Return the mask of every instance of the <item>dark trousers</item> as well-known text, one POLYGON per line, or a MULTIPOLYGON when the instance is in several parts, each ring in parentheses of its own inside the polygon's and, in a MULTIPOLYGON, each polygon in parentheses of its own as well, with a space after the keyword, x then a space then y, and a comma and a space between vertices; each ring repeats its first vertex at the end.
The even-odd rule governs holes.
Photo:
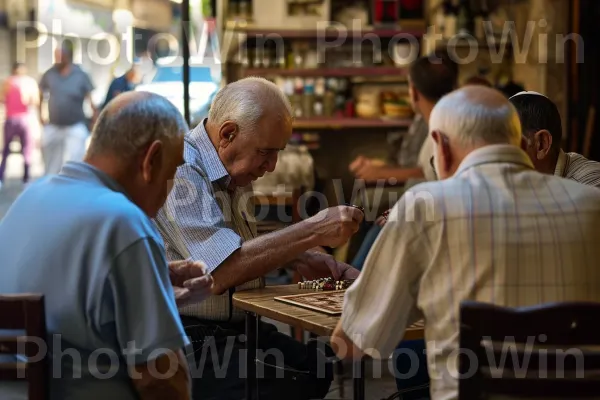
POLYGON ((398 391, 402 391, 406 390, 407 392, 403 393, 401 399, 404 400, 422 400, 429 399, 429 386, 430 379, 427 368, 426 349, 424 340, 413 340, 409 341, 404 341, 399 344, 394 353, 395 367, 395 374, 398 391), (416 355, 416 358, 410 355, 416 355))
POLYGON ((4 178, 5 170, 8 156, 10 155, 10 145, 12 141, 18 139, 21 144, 21 152, 24 158, 24 171, 23 182, 28 182, 29 178, 29 170, 34 148, 34 139, 32 135, 32 116, 28 114, 22 116, 18 116, 7 118, 4 124, 4 148, 2 152, 2 159, 0 162, 0 182, 2 182, 4 178))
MULTIPOLYGON (((312 341, 305 345, 288 336, 277 331, 275 326, 260 321, 258 327, 257 366, 258 384, 260 400, 304 400, 325 398, 333 379, 332 367, 325 361, 334 354, 324 342, 312 341)), ((246 372, 245 364, 246 356, 246 341, 244 324, 220 323, 182 316, 182 321, 193 348, 193 354, 188 354, 193 382, 193 400, 239 400, 245 398, 246 372)))

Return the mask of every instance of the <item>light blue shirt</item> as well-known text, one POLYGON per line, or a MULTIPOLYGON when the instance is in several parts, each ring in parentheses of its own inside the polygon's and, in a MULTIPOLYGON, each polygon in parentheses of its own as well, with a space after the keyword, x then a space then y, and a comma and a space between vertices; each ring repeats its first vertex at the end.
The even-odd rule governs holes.
POLYGON ((87 164, 70 162, 65 165, 60 174, 46 178, 34 184, 21 195, 0 222, 0 263, 2 270, 0 293, 42 293, 45 297, 46 318, 52 375, 51 399, 136 399, 137 395, 127 374, 127 365, 145 363, 158 357, 164 350, 181 348, 189 344, 179 318, 170 279, 162 240, 153 223, 127 196, 119 185, 104 173, 87 164), (128 352, 132 343, 138 351, 134 353, 128 352))

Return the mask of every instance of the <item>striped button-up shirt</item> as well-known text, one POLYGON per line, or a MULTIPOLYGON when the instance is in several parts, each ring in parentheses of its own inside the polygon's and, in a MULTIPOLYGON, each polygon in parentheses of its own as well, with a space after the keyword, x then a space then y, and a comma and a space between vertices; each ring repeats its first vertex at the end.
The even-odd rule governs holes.
MULTIPOLYGON (((208 272, 212 272, 234 252, 239 249, 244 241, 254 238, 256 234, 251 185, 244 188, 228 189, 231 179, 205 129, 203 122, 185 137, 184 152, 185 164, 178 168, 173 189, 155 221, 165 242, 167 256, 169 260, 191 259, 205 262, 208 272)), ((186 306, 179 310, 181 314, 215 321, 240 320, 244 317, 242 312, 233 308, 231 298, 233 291, 262 287, 264 283, 262 279, 256 279, 219 296, 213 296, 201 303, 186 306)))
POLYGON ((528 156, 516 146, 494 145, 479 149, 468 155, 452 178, 417 185, 400 199, 393 209, 388 222, 372 248, 359 278, 346 294, 341 322, 344 332, 357 346, 370 355, 388 357, 403 337, 406 327, 421 319, 425 319, 425 334, 432 399, 457 399, 457 355, 459 331, 459 305, 464 299, 512 307, 559 301, 600 301, 600 190, 552 175, 536 173, 528 156))
POLYGON ((580 183, 592 186, 600 187, 600 163, 595 161, 589 160, 580 154, 571 152, 567 153, 561 150, 558 159, 555 171, 555 175, 574 180, 580 183))

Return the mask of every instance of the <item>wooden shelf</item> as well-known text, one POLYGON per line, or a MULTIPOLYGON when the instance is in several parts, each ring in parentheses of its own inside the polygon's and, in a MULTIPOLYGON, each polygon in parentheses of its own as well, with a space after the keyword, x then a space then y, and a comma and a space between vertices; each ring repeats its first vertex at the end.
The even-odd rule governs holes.
POLYGON ((249 68, 244 71, 244 76, 283 76, 306 77, 340 77, 371 76, 406 76, 407 72, 406 68, 398 67, 349 67, 347 68, 318 68, 296 69, 259 68, 249 68))
POLYGON ((473 38, 464 38, 460 38, 452 39, 446 39, 438 41, 435 41, 436 47, 439 46, 459 48, 473 48, 484 49, 495 48, 499 48, 504 47, 509 50, 512 46, 512 42, 510 40, 506 41, 499 39, 491 39, 490 44, 485 40, 476 40, 473 38))
POLYGON ((294 122, 294 129, 328 129, 332 130, 349 129, 358 129, 362 128, 366 129, 395 128, 406 128, 410 126, 412 122, 412 119, 398 119, 368 118, 334 117, 316 117, 312 118, 297 118, 294 122))
POLYGON ((238 28, 237 30, 246 34, 250 38, 254 38, 261 37, 266 39, 279 36, 283 39, 312 39, 324 36, 326 38, 337 38, 341 35, 345 34, 347 38, 361 38, 367 35, 374 34, 381 38, 391 38, 399 35, 403 35, 407 38, 411 37, 420 38, 425 34, 425 30, 417 29, 404 30, 398 29, 376 29, 354 30, 348 30, 328 29, 324 32, 320 30, 312 29, 308 29, 304 30, 300 29, 288 30, 280 29, 238 28))

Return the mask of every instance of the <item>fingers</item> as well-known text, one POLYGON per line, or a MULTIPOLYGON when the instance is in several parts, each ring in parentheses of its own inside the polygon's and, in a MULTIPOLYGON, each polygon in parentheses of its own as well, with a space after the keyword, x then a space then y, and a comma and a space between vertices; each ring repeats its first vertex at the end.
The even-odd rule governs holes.
POLYGON ((342 275, 342 279, 357 279, 360 274, 360 272, 358 269, 351 267, 345 270, 342 275))
POLYGON ((183 272, 186 272, 186 270, 193 261, 190 259, 186 259, 184 260, 180 260, 170 261, 168 264, 169 270, 175 273, 179 274, 183 272))
POLYGON ((340 280, 342 276, 343 272, 342 268, 340 268, 341 264, 336 261, 336 260, 332 258, 327 260, 326 261, 326 262, 331 272, 332 276, 335 280, 340 280))
POLYGON ((339 211, 341 211, 343 221, 344 220, 350 220, 354 221, 358 224, 360 224, 364 218, 365 215, 363 210, 360 208, 356 206, 340 206, 343 208, 339 211))
POLYGON ((212 275, 208 274, 210 275, 205 275, 201 277, 190 279, 184 282, 184 288, 194 291, 200 290, 211 289, 214 283, 212 275))
POLYGON ((180 306, 184 305, 189 298, 191 297, 191 293, 188 289, 175 286, 173 286, 173 287, 176 303, 179 307, 180 306))
POLYGON ((199 261, 194 261, 191 259, 182 260, 174 261, 169 262, 169 267, 170 271, 180 276, 184 276, 188 279, 196 277, 200 277, 207 274, 207 267, 203 262, 199 261))
POLYGON ((367 163, 367 159, 363 156, 359 156, 350 164, 349 168, 351 172, 355 173, 360 169, 367 163))

